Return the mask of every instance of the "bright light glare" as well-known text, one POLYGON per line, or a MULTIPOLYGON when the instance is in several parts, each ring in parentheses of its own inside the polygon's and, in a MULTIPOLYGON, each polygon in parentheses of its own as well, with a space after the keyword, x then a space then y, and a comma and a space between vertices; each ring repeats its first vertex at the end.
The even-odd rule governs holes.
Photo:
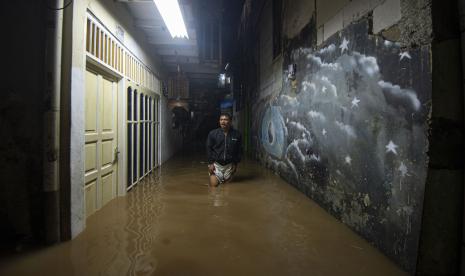
POLYGON ((154 0, 155 3, 172 37, 189 38, 187 32, 186 28, 179 5, 177 0, 154 0))

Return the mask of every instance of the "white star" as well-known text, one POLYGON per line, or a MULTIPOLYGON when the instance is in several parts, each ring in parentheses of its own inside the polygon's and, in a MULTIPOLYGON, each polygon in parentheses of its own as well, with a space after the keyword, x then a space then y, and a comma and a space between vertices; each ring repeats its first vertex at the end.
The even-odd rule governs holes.
POLYGON ((400 170, 401 174, 402 177, 409 176, 408 171, 408 169, 406 165, 402 162, 401 163, 398 169, 399 172, 400 170))
POLYGON ((354 98, 351 103, 352 103, 352 109, 354 107, 358 107, 358 103, 361 101, 356 97, 354 97, 354 98))
POLYGON ((324 128, 322 131, 323 136, 326 136, 327 132, 324 128))
POLYGON ((313 153, 310 157, 311 160, 320 161, 320 156, 314 154, 313 153))
POLYGON ((395 144, 394 144, 392 140, 390 141, 389 141, 388 145, 384 146, 386 147, 386 153, 391 152, 392 152, 397 155, 397 153, 396 148, 399 147, 395 144))
POLYGON ((402 52, 398 55, 400 56, 400 61, 405 58, 411 59, 411 56, 410 56, 408 51, 404 52, 402 52))
POLYGON ((348 154, 345 158, 345 163, 346 163, 350 165, 352 160, 350 156, 348 154))
POLYGON ((344 37, 343 41, 339 47, 341 50, 341 54, 344 53, 345 50, 348 50, 348 47, 349 41, 344 37))

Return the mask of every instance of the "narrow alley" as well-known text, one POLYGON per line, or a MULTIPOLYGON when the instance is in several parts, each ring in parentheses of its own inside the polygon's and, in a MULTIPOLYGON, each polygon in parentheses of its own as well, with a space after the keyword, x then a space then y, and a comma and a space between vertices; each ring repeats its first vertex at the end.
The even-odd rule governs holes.
POLYGON ((465 132, 465 0, 19 0, 2 2, 4 80, 0 105, 0 275, 83 275, 321 275, 325 276, 354 275, 465 275, 465 132))

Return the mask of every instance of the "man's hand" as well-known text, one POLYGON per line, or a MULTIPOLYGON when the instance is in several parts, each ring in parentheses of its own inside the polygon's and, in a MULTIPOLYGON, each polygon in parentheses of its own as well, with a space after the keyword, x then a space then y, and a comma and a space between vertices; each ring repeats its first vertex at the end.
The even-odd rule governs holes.
POLYGON ((208 168, 210 174, 214 174, 215 170, 214 164, 210 164, 209 163, 208 168))

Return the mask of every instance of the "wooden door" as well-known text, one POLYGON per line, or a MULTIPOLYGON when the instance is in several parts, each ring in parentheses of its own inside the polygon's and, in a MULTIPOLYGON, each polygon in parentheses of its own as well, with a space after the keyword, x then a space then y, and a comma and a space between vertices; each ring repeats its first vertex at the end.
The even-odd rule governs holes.
POLYGON ((116 82, 97 73, 87 70, 86 75, 85 114, 85 183, 84 190, 86 209, 86 216, 90 215, 117 196, 117 161, 118 157, 117 138, 117 87, 116 82))

